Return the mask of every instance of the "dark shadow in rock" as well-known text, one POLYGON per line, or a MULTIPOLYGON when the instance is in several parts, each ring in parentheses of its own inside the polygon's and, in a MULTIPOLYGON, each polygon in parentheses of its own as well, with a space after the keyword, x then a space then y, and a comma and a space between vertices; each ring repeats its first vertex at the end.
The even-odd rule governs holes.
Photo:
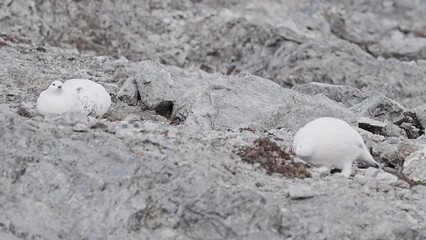
POLYGON ((214 69, 210 66, 206 64, 201 64, 200 69, 208 73, 213 73, 214 71, 214 69))
POLYGON ((46 52, 46 49, 43 47, 40 46, 36 48, 37 51, 45 53, 43 52, 46 52))
POLYGON ((238 154, 242 159, 244 161, 251 164, 259 163, 263 168, 265 168, 268 174, 279 173, 286 177, 293 178, 302 178, 311 177, 310 173, 306 170, 306 166, 301 163, 295 163, 291 154, 288 152, 282 149, 274 142, 269 139, 265 138, 262 138, 255 140, 253 146, 248 146, 240 150, 238 154))
POLYGON ((105 123, 98 122, 90 126, 90 129, 107 129, 107 125, 103 124, 105 123))
POLYGON ((371 124, 364 122, 360 122, 358 125, 358 127, 362 129, 377 135, 387 136, 387 135, 384 129, 384 126, 379 126, 372 124, 371 124))
POLYGON ((172 101, 163 101, 158 104, 158 105, 154 107, 156 114, 163 116, 169 119, 172 115, 174 104, 174 102, 172 101))

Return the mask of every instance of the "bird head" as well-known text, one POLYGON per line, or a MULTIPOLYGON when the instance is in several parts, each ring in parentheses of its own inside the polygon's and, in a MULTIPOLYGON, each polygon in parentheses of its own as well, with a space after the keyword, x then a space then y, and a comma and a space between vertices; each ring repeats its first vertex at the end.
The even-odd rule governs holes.
POLYGON ((54 92, 61 91, 63 86, 63 83, 60 81, 53 81, 49 87, 48 86, 48 90, 54 92))

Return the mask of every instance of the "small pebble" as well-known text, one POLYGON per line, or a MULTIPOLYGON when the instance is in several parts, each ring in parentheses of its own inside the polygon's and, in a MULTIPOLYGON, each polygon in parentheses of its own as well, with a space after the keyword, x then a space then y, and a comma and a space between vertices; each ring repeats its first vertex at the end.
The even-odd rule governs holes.
POLYGON ((296 183, 292 185, 289 188, 288 196, 293 200, 298 200, 310 198, 314 197, 316 194, 310 186, 305 184, 296 184, 296 183))
POLYGON ((86 132, 88 131, 88 127, 86 125, 79 123, 78 123, 73 127, 73 131, 76 132, 86 132))

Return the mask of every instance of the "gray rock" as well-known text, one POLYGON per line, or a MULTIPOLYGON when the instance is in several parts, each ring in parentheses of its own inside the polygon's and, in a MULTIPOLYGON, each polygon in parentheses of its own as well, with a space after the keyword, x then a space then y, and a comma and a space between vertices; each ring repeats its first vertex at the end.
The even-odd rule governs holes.
POLYGON ((421 104, 423 105, 418 106, 412 110, 414 112, 419 123, 423 130, 424 129, 426 128, 426 104, 421 104))
MULTIPOLYGON (((119 63, 126 63, 127 58, 134 61, 152 59, 170 65, 185 67, 194 66, 208 71, 229 74, 244 70, 277 82, 283 86, 291 86, 314 81, 352 86, 365 91, 381 91, 391 98, 408 107, 413 107, 426 102, 422 80, 425 73, 424 68, 405 64, 393 59, 384 60, 393 57, 405 60, 421 60, 424 56, 424 35, 423 12, 426 7, 422 4, 410 3, 371 2, 292 0, 278 2, 270 0, 259 3, 255 0, 224 2, 181 0, 147 4, 132 0, 125 6, 117 2, 100 3, 66 2, 52 5, 52 0, 46 1, 35 12, 33 6, 39 4, 36 0, 15 0, 11 2, 5 2, 1 17, 0 29, 5 29, 6 34, 2 36, 5 46, 15 46, 26 43, 46 43, 68 48, 76 48, 82 52, 119 57, 126 56, 119 63), (18 36, 23 33, 29 37, 18 36)), ((42 46, 34 49, 41 58, 51 50, 42 46)), ((74 52, 61 53, 65 59, 78 59, 74 52)))
POLYGON ((412 153, 407 157, 404 159, 403 172, 405 175, 416 181, 425 181, 426 179, 426 156, 425 158, 426 149, 424 148, 412 153))
POLYGON ((88 131, 88 127, 86 125, 80 123, 76 124, 73 128, 73 131, 78 132, 86 132, 88 131))
POLYGON ((373 53, 375 56, 394 57, 398 58, 402 60, 407 60, 426 59, 426 39, 423 37, 415 37, 407 36, 403 33, 399 31, 391 32, 391 37, 383 40, 375 44, 368 46, 369 51, 373 53))
POLYGON ((359 116, 368 117, 377 120, 395 122, 400 120, 404 118, 404 113, 405 109, 402 105, 391 99, 387 98, 383 93, 377 93, 358 104, 350 108, 353 112, 359 116))
POLYGON ((345 107, 351 107, 365 100, 368 96, 367 94, 356 88, 345 85, 336 85, 323 83, 313 82, 309 83, 295 86, 292 89, 299 92, 313 96, 318 94, 322 94, 334 101, 342 103, 345 107))
MULTIPOLYGON (((403 201, 373 190, 367 195, 355 184, 346 179, 336 177, 313 180, 300 180, 307 189, 315 189, 316 196, 298 202, 286 197, 287 192, 285 186, 293 186, 293 196, 310 196, 312 192, 297 195, 298 188, 294 181, 274 175, 270 176, 239 161, 234 151, 241 144, 249 144, 240 132, 200 131, 184 125, 174 127, 163 124, 143 124, 137 128, 127 123, 105 122, 106 127, 89 127, 87 132, 74 133, 73 127, 74 121, 60 121, 50 122, 23 117, 8 107, 0 105, 0 138, 1 142, 0 171, 1 191, 0 200, 6 207, 0 217, 0 222, 5 224, 1 231, 6 235, 36 237, 50 239, 61 238, 110 238, 131 239, 144 237, 194 239, 210 236, 226 239, 278 239, 292 236, 296 238, 326 236, 344 237, 348 234, 347 230, 362 232, 360 239, 384 235, 395 239, 400 236, 399 232, 388 232, 372 226, 379 219, 387 225, 406 231, 417 229, 407 220, 424 215, 425 210, 420 208, 416 213, 393 207, 403 201), (367 207, 368 211, 353 210, 361 203, 367 207), (267 183, 264 188, 257 188, 255 182, 267 183), (346 218, 356 213, 359 218, 346 218), (108 127, 113 127, 116 134, 112 134, 108 127), (339 219, 339 227, 334 223, 339 219)), ((424 219, 418 219, 418 227, 424 227, 424 219)), ((409 206, 420 206, 415 202, 411 202, 409 206)))
MULTIPOLYGON (((388 123, 384 129, 386 136, 393 137, 400 137, 407 138, 407 132, 402 128, 401 127, 394 124, 388 123)), ((418 137, 414 137, 412 138, 416 138, 418 137)), ((414 130, 417 131, 417 130, 418 129, 414 130)), ((417 134, 419 133, 418 131, 417 134)), ((414 136, 414 133, 413 134, 414 136)))
POLYGON ((135 79, 133 78, 128 78, 120 89, 118 93, 118 97, 120 100, 125 102, 129 104, 129 105, 133 105, 133 106, 137 104, 138 96, 138 90, 135 79))
POLYGON ((75 126, 81 124, 83 125, 88 123, 90 121, 89 120, 88 116, 84 113, 64 113, 59 115, 57 114, 46 115, 44 118, 45 121, 49 121, 53 123, 70 125, 71 126, 75 126))
MULTIPOLYGON (((333 1, 329 2, 305 0, 301 1, 287 0, 283 2, 267 1, 260 4, 256 0, 235 1, 231 3, 204 1, 195 3, 190 0, 168 1, 163 4, 152 3, 146 4, 132 0, 132 7, 128 8, 114 2, 88 4, 80 2, 66 2, 56 5, 44 2, 40 9, 52 7, 58 11, 31 11, 34 1, 15 0, 4 8, 0 28, 12 33, 4 35, 5 44, 12 46, 28 42, 28 40, 15 35, 26 31, 35 43, 43 42, 79 49, 80 51, 120 57, 124 56, 131 60, 153 59, 169 65, 184 67, 194 66, 211 71, 229 74, 244 70, 277 82, 283 86, 291 86, 314 81, 319 82, 353 86, 364 91, 370 90, 381 91, 409 108, 425 103, 426 99, 422 82, 425 70, 421 67, 404 64, 396 60, 380 60, 371 55, 374 46, 388 39, 402 46, 413 40, 421 40, 424 29, 421 23, 423 6, 413 6, 413 4, 398 4, 382 7, 388 3, 358 3, 333 1), (135 20, 129 20, 127 15, 117 10, 133 12, 135 20), (395 38, 393 33, 398 31, 405 35, 400 38, 395 38), (68 14, 60 9, 70 9, 68 14)), ((392 57, 420 59, 423 55, 421 46, 411 53, 401 55, 395 54, 388 48, 381 52, 384 57, 392 57)), ((74 52, 61 53, 67 59, 77 59, 74 52)), ((41 59, 49 50, 40 46, 39 55, 41 59)), ((126 64, 126 59, 118 62, 126 64)))
POLYGON ((281 88, 274 82, 244 72, 236 77, 227 77, 206 74, 201 71, 188 72, 174 67, 169 67, 147 61, 132 66, 137 74, 137 82, 142 102, 150 108, 154 108, 159 104, 165 101, 174 102, 172 115, 185 117, 187 124, 195 128, 221 130, 243 128, 251 128, 264 130, 279 127, 284 127, 292 130, 296 130, 311 120, 321 116, 329 116, 341 118, 351 123, 355 123, 355 116, 343 107, 326 98, 319 97, 309 97, 291 90, 281 88), (253 109, 258 109, 254 113, 253 109))
POLYGON ((417 186, 413 186, 412 189, 413 195, 414 195, 420 200, 424 199, 426 196, 426 186, 422 185, 415 185, 417 186))
POLYGON ((393 166, 398 171, 402 166, 402 161, 400 157, 399 151, 400 147, 406 144, 405 140, 404 140, 399 137, 385 137, 381 135, 376 135, 370 132, 364 131, 366 130, 361 130, 361 135, 365 141, 366 145, 371 151, 373 157, 380 163, 384 163, 387 165, 393 166))
POLYGON ((295 200, 305 199, 314 197, 316 194, 312 188, 308 185, 302 184, 294 184, 289 187, 289 192, 288 194, 290 199, 295 200))
POLYGON ((423 44, 424 24, 417 21, 424 18, 423 12, 426 7, 422 4, 417 4, 413 2, 407 2, 395 4, 391 2, 373 2, 368 3, 368 8, 364 1, 355 3, 347 1, 329 1, 330 7, 326 18, 331 25, 331 31, 341 38, 360 45, 366 45, 372 54, 385 57, 392 57, 409 60, 410 59, 416 59, 424 55, 423 44), (331 24, 338 21, 341 24, 331 24))
POLYGON ((390 173, 386 172, 382 170, 380 170, 374 177, 381 183, 391 185, 395 185, 398 181, 398 177, 390 173))
POLYGON ((396 125, 386 121, 386 122, 371 119, 367 117, 359 117, 358 120, 358 127, 372 133, 389 137, 401 137, 401 136, 406 138, 407 136, 406 132, 403 129, 396 125))
POLYGON ((292 85, 298 85, 313 82, 318 82, 331 84, 346 85, 358 88, 369 95, 373 95, 369 91, 380 91, 388 97, 397 101, 404 106, 410 107, 414 107, 424 103, 426 99, 424 92, 425 87, 422 83, 422 78, 425 74, 425 70, 417 66, 402 64, 398 61, 393 59, 380 61, 364 51, 358 46, 342 41, 330 41, 326 42, 316 41, 310 41, 302 44, 283 59, 280 64, 280 78, 271 78, 283 86, 292 85))

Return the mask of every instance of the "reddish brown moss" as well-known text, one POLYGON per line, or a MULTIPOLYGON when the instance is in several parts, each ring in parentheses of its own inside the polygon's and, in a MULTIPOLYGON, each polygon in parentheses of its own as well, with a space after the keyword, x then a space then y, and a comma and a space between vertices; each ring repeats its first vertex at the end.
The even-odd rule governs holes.
POLYGON ((268 174, 277 173, 281 174, 286 177, 291 178, 301 178, 310 177, 310 173, 306 169, 306 165, 299 163, 295 163, 292 155, 288 152, 279 147, 276 143, 266 138, 262 138, 255 140, 253 145, 244 148, 240 150, 238 154, 242 159, 244 161, 251 164, 258 163, 264 168, 268 174))
POLYGON ((19 107, 17 111, 17 113, 21 116, 29 118, 31 117, 31 113, 28 111, 29 110, 23 107, 19 107))

